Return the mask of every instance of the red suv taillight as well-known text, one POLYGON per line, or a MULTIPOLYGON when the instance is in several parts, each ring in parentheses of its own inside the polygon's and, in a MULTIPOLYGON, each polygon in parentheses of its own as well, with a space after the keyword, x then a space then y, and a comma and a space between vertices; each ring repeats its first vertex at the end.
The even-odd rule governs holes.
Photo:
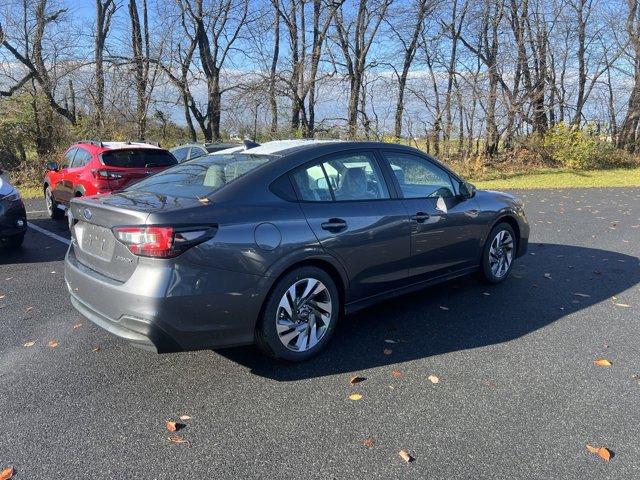
POLYGON ((113 228, 114 235, 122 243, 134 254, 140 256, 160 258, 170 258, 179 255, 186 250, 212 237, 215 232, 215 228, 209 227, 201 227, 185 229, 175 229, 169 226, 144 226, 142 227, 117 227, 113 228))
POLYGON ((112 180, 119 179, 123 178, 123 175, 114 171, 102 169, 95 169, 91 171, 95 178, 102 180, 112 180))

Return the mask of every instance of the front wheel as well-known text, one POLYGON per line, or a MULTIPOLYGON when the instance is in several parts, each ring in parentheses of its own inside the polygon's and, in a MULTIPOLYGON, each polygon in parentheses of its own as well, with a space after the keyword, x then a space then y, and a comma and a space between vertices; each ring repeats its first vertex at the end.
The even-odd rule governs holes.
POLYGON ((487 282, 496 284, 505 280, 508 276, 512 267, 516 252, 516 237, 513 229, 508 223, 498 223, 492 230, 488 237, 483 250, 482 261, 480 273, 482 279, 487 282))
POLYGON ((280 279, 267 300, 263 315, 258 324, 256 332, 257 345, 265 353, 270 356, 294 362, 307 360, 321 351, 329 341, 340 315, 340 298, 334 281, 324 270, 314 267, 303 267, 290 272, 280 279))
POLYGON ((50 218, 55 219, 60 219, 64 217, 64 212, 58 208, 57 204, 54 199, 52 194, 51 187, 47 186, 44 193, 47 212, 50 218))
POLYGON ((4 240, 4 246, 9 249, 17 249, 21 247, 24 241, 25 234, 23 233, 12 237, 10 237, 4 240))

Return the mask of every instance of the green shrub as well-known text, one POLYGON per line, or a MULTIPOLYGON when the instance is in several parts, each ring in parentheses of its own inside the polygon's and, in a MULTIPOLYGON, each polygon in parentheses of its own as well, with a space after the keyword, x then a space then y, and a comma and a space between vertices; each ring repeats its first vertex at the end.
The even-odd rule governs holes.
POLYGON ((581 128, 573 127, 562 123, 554 126, 545 133, 542 145, 544 150, 543 154, 547 159, 564 167, 574 169, 588 169, 618 166, 625 162, 626 156, 616 149, 612 143, 600 137, 592 126, 581 128))

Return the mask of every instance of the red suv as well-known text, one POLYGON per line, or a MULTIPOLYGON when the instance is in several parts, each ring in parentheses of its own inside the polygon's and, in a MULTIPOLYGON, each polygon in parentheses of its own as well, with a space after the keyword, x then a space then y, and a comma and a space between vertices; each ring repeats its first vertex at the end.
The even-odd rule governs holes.
POLYGON ((51 162, 46 165, 47 171, 44 180, 44 194, 48 213, 51 218, 62 218, 73 197, 106 194, 122 189, 131 183, 178 163, 170 152, 150 144, 133 142, 111 142, 81 141, 71 146, 65 153, 62 164, 51 162))

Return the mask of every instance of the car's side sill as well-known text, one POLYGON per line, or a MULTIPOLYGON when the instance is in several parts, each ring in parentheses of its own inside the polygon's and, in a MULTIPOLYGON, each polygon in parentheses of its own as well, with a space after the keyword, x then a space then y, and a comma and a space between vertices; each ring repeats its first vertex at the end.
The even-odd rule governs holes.
POLYGON ((345 313, 350 314, 362 309, 366 308, 379 302, 388 299, 420 290, 433 285, 437 284, 462 276, 475 272, 479 266, 472 266, 443 275, 415 283, 356 301, 349 303, 345 306, 345 313))

